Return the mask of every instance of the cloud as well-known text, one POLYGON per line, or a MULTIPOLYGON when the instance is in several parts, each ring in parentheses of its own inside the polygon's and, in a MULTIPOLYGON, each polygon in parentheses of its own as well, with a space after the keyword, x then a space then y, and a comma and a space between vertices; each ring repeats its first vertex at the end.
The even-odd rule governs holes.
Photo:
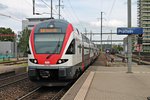
POLYGON ((125 22, 119 20, 113 19, 115 20, 110 20, 108 23, 109 28, 110 27, 114 27, 125 26, 125 22))
MULTIPOLYGON (((73 25, 77 28, 82 32, 86 31, 85 30, 86 27, 87 32, 93 31, 94 32, 99 32, 100 30, 101 22, 99 21, 92 21, 88 22, 84 21, 79 21, 81 22, 73 22, 73 25)), ((116 28, 119 27, 125 27, 126 25, 127 24, 123 21, 115 19, 113 19, 109 21, 105 21, 104 19, 103 24, 103 32, 109 32, 111 30, 116 31, 116 28)))
POLYGON ((3 10, 8 8, 9 7, 1 3, 0 4, 0 10, 3 10))
MULTIPOLYGON (((118 20, 114 19, 109 21, 104 21, 103 24, 103 26, 113 28, 115 28, 119 26, 125 26, 125 22, 118 20)), ((91 26, 100 27, 101 23, 100 21, 95 21, 97 22, 90 22, 90 24, 91 26)))
POLYGON ((98 22, 90 22, 90 25, 97 27, 100 27, 100 21, 96 21, 98 22))
POLYGON ((42 8, 46 8, 46 6, 45 5, 40 3, 36 3, 36 7, 42 8))
MULTIPOLYGON (((101 1, 102 0, 96 1, 98 0, 70 0, 71 4, 70 6, 69 2, 66 0, 60 3, 62 4, 60 5, 64 5, 64 9, 61 9, 61 15, 70 22, 78 28, 80 28, 79 30, 83 32, 87 27, 87 31, 88 31, 92 30, 94 32, 99 32, 100 30, 100 22, 98 21, 94 21, 92 20, 97 20, 98 17, 100 17, 100 12, 102 11, 107 13, 107 11, 109 11, 112 4, 114 0, 104 0, 102 4, 101 1)), ((32 0, 12 0, 12 2, 9 1, 11 0, 4 0, 0 2, 0 9, 1 13, 10 15, 21 20, 21 19, 25 19, 27 17, 49 17, 49 15, 47 14, 42 15, 38 16, 33 15, 32 9, 32 0), (1 9, 6 9, 2 11, 1 10, 1 9)), ((126 24, 126 18, 125 13, 121 13, 126 11, 126 9, 122 7, 124 2, 127 0, 121 0, 121 2, 116 2, 115 6, 109 19, 115 19, 117 20, 112 20, 105 22, 107 21, 103 20, 103 24, 104 28, 102 29, 110 31, 110 28, 113 27, 115 28, 114 31, 118 25, 122 26, 124 23, 125 22, 126 24)), ((3 25, 8 26, 15 29, 16 30, 21 30, 21 23, 15 20, 5 17, 2 16, 1 20, 0 21, 1 22, 0 24, 3 25), (18 28, 14 28, 15 25, 18 28), (7 19, 6 20, 2 19, 3 18, 7 19), (5 22, 8 21, 8 23, 5 22)), ((35 0, 36 6, 35 11, 38 13, 50 12, 50 8, 47 7, 41 0, 35 0)), ((53 9, 56 11, 53 11, 53 13, 58 14, 58 10, 55 5, 58 5, 58 0, 53 0, 53 9)), ((44 0, 49 6, 50 7, 50 0, 44 0)), ((52 15, 56 18, 58 18, 58 15, 52 15)), ((104 18, 107 19, 105 14, 104 13, 104 18)), ((133 15, 136 15, 136 13, 134 12, 135 14, 133 15)), ((134 2, 135 0, 131 1, 134 2)))
POLYGON ((36 0, 35 3, 35 7, 44 8, 50 7, 50 2, 49 4, 48 0, 42 0, 38 1, 36 0))
MULTIPOLYGON (((87 22, 81 21, 82 22, 74 23, 73 24, 73 25, 76 29, 77 27, 79 31, 83 33, 85 32, 85 28, 86 28, 86 32, 89 33, 92 31, 92 33, 96 33, 100 33, 100 22, 97 21, 93 22, 95 21, 91 22, 87 22)), ((103 25, 104 23, 103 27, 103 31, 101 32, 105 33, 108 33, 112 31, 114 33, 116 33, 117 29, 117 27, 122 26, 124 26, 124 22, 117 20, 110 20, 112 21, 108 21, 110 22, 108 23, 109 22, 104 21, 103 25), (107 27, 107 23, 110 25, 108 26, 107 27)), ((122 35, 124 36, 113 35, 113 39, 116 40, 114 39, 123 40, 123 38, 126 36, 122 35)), ((110 39, 110 34, 106 34, 104 35, 103 33, 103 40, 107 40, 110 39)), ((92 37, 93 40, 98 40, 100 39, 100 35, 98 34, 97 35, 93 35, 93 39, 92 37)), ((88 37, 90 36, 88 35, 87 35, 88 37)))

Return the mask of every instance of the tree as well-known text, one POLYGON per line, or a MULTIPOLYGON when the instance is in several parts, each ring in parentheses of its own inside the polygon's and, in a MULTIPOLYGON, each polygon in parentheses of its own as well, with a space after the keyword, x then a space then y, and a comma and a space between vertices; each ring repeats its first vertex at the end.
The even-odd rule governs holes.
POLYGON ((113 48, 114 50, 119 51, 123 51, 123 47, 119 45, 114 45, 113 48))
POLYGON ((0 27, 0 41, 13 41, 11 42, 15 41, 15 33, 11 30, 13 29, 8 28, 0 27))
POLYGON ((23 30, 18 44, 19 51, 23 53, 25 55, 27 55, 27 50, 29 46, 28 40, 29 42, 29 36, 31 31, 26 28, 26 29, 23 30))
POLYGON ((118 44, 118 49, 117 47, 118 51, 123 51, 123 47, 119 45, 118 44))

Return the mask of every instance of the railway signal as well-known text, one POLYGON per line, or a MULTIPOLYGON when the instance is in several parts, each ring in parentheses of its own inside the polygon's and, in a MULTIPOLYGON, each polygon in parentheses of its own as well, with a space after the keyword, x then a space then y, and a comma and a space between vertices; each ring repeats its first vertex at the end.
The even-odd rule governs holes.
POLYGON ((144 43, 143 42, 143 34, 139 34, 141 35, 138 35, 138 39, 137 43, 140 44, 144 43))

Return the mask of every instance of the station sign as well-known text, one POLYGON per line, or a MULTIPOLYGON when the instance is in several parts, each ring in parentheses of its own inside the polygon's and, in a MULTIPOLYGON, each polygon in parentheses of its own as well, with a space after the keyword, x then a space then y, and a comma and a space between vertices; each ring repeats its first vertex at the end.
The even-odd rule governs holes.
POLYGON ((124 27, 120 27, 118 28, 117 29, 117 34, 120 35, 124 35, 137 34, 138 35, 139 34, 143 34, 143 28, 137 28, 139 27, 135 28, 128 28, 124 27))

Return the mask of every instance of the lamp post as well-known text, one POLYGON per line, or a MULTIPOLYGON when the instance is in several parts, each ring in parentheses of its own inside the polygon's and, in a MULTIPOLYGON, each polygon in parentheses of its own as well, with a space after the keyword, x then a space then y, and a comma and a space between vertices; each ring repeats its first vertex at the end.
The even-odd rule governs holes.
POLYGON ((51 1, 51 18, 53 18, 52 15, 52 8, 53 10, 52 4, 52 0, 51 1))

